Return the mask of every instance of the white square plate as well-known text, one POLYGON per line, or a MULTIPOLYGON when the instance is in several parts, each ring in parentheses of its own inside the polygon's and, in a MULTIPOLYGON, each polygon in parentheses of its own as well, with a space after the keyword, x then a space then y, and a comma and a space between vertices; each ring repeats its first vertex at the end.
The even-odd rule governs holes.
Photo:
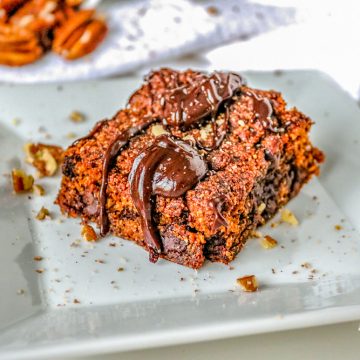
POLYGON ((113 114, 123 105, 131 92, 139 85, 140 79, 130 78, 62 85, 20 86, 0 85, 0 142, 1 146, 0 179, 0 357, 18 359, 127 350, 332 323, 360 318, 360 194, 360 112, 355 102, 325 75, 315 72, 296 71, 281 73, 245 73, 249 86, 281 90, 290 106, 296 105, 316 122, 311 135, 314 143, 325 151, 327 157, 319 180, 313 180, 288 206, 298 217, 300 224, 297 228, 286 224, 261 229, 262 233, 274 235, 280 245, 272 250, 264 250, 256 239, 250 240, 246 248, 230 266, 208 263, 198 272, 162 260, 155 265, 148 262, 147 253, 131 242, 109 237, 92 245, 81 241, 79 220, 64 219, 53 203, 61 176, 37 180, 47 189, 45 197, 12 194, 9 172, 20 165, 31 172, 31 168, 24 164, 22 147, 26 141, 40 141, 67 146, 71 141, 66 134, 73 132, 80 136, 86 133, 97 120, 113 114), (254 273, 260 281, 260 292, 244 294, 236 285, 236 277, 254 273), (88 118, 83 124, 73 124, 67 117, 74 110, 85 112, 88 118), (42 205, 51 210, 53 219, 41 222, 33 219, 42 205), (44 257, 40 263, 32 259, 37 255, 44 257), (42 274, 35 272, 39 268, 45 269, 42 274), (14 126, 14 118, 21 120, 14 126), (336 230, 335 225, 341 225, 341 230, 336 230), (125 271, 116 271, 121 266, 125 271))

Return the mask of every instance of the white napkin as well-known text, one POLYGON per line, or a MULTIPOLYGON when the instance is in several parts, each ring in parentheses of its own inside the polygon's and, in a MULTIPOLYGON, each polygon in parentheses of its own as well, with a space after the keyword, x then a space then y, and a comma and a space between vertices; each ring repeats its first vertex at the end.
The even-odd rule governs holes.
POLYGON ((158 0, 146 1, 104 1, 99 8, 107 17, 110 30, 106 39, 94 53, 77 61, 69 62, 62 59, 56 55, 49 53, 41 60, 33 64, 19 68, 11 68, 0 66, 0 82, 28 83, 64 81, 95 78, 129 72, 135 70, 144 65, 181 55, 202 51, 234 40, 245 39, 297 21, 297 14, 295 9, 290 7, 280 7, 263 5, 243 0, 237 1, 220 1, 158 0))

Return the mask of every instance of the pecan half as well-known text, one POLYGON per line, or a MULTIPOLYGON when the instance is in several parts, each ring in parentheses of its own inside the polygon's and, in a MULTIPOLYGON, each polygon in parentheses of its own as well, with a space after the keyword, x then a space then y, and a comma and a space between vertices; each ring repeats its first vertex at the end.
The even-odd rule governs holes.
POLYGON ((43 50, 39 43, 37 36, 29 30, 18 28, 14 26, 4 24, 0 24, 0 64, 11 66, 20 66, 34 62, 41 57, 43 50))
POLYGON ((29 0, 0 0, 0 10, 3 10, 3 14, 4 13, 7 15, 14 11, 28 1, 29 0))
POLYGON ((92 52, 103 40, 107 32, 107 26, 104 20, 96 17, 94 10, 89 9, 87 10, 82 10, 75 13, 59 28, 55 32, 55 36, 53 44, 53 51, 64 57, 66 59, 71 60, 79 58, 92 52))
POLYGON ((38 34, 41 34, 54 28, 57 23, 57 12, 60 8, 60 0, 33 0, 28 2, 17 11, 15 13, 10 19, 10 24, 23 28, 30 30, 38 34))

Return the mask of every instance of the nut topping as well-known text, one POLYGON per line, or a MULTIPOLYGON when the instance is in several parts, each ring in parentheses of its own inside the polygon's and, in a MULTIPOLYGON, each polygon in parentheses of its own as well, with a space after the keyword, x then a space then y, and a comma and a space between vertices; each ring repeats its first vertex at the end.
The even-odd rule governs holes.
POLYGON ((40 143, 36 144, 28 143, 24 145, 24 150, 27 156, 26 161, 34 166, 38 171, 40 176, 51 176, 55 174, 59 166, 62 161, 62 155, 63 151, 61 147, 53 145, 48 145, 40 143))
POLYGON ((87 224, 83 225, 81 232, 83 239, 89 242, 94 242, 96 241, 98 237, 95 231, 92 226, 91 226, 87 224))
POLYGON ((26 174, 23 170, 19 169, 13 169, 12 172, 12 176, 13 188, 16 194, 17 193, 26 192, 31 190, 34 182, 34 180, 33 176, 26 174))
POLYGON ((46 219, 47 218, 51 218, 51 215, 48 209, 44 207, 41 207, 41 208, 37 214, 36 217, 36 219, 42 221, 46 219))
POLYGON ((10 24, 17 26, 21 28, 25 28, 37 34, 40 34, 53 28, 56 24, 57 20, 55 14, 59 7, 59 0, 33 0, 28 2, 17 11, 10 19, 10 24))
POLYGON ((95 10, 78 10, 83 0, 0 0, 0 64, 11 66, 21 66, 34 62, 42 56, 45 50, 52 49, 66 59, 76 59, 92 52, 104 38, 107 32, 107 27, 104 20, 95 16, 95 10))
POLYGON ((278 243, 277 240, 272 237, 268 235, 267 235, 262 239, 261 244, 265 249, 271 249, 277 246, 278 243))
POLYGON ((300 223, 299 222, 295 215, 288 209, 284 209, 281 213, 281 219, 282 221, 294 226, 296 226, 300 223))
POLYGON ((105 36, 108 30, 104 20, 95 17, 95 13, 94 10, 81 10, 76 13, 67 20, 61 27, 56 30, 53 45, 53 51, 64 57, 65 59, 72 60, 79 58, 88 54, 94 50, 101 42, 105 36))
POLYGON ((246 276, 239 278, 236 280, 238 285, 240 285, 245 292, 254 292, 258 290, 258 284, 255 275, 248 275, 250 276, 246 276))
POLYGON ((4 64, 10 66, 20 66, 34 62, 41 57, 43 50, 36 36, 30 31, 13 26, 12 25, 0 25, 0 64, 4 64))

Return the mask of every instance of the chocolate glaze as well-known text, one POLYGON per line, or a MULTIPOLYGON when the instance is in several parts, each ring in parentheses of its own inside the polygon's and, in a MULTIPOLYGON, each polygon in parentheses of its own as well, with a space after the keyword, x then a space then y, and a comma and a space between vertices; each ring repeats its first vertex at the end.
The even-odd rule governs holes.
POLYGON ((199 81, 187 86, 180 87, 166 94, 160 100, 163 104, 163 120, 164 124, 176 127, 189 128, 200 120, 210 115, 214 118, 218 110, 219 106, 229 99, 239 90, 242 85, 242 80, 239 75, 232 73, 215 72, 210 76, 205 78, 201 77, 199 81))
POLYGON ((160 195, 166 197, 176 198, 181 196, 198 183, 205 175, 207 171, 207 165, 205 161, 197 151, 187 143, 178 139, 174 139, 168 135, 162 135, 157 137, 153 145, 146 149, 135 159, 129 176, 130 190, 133 201, 136 208, 141 217, 141 223, 145 240, 149 250, 151 262, 156 262, 163 249, 156 227, 152 220, 152 199, 153 195, 160 195))
POLYGON ((210 145, 205 146, 201 140, 202 139, 197 138, 196 141, 198 147, 207 151, 211 151, 216 149, 220 146, 224 139, 226 135, 228 130, 229 118, 229 109, 227 105, 224 106, 225 110, 225 114, 224 119, 221 125, 219 127, 214 119, 213 118, 211 123, 213 136, 212 140, 212 144, 210 145))
POLYGON ((213 232, 222 226, 228 226, 228 222, 227 221, 221 213, 223 204, 226 202, 226 197, 222 195, 219 196, 214 198, 209 201, 209 205, 213 208, 215 219, 214 217, 213 232))
POLYGON ((131 127, 126 130, 122 132, 110 143, 108 148, 104 156, 102 167, 102 176, 100 190, 100 235, 105 236, 109 230, 109 222, 108 217, 106 211, 106 193, 108 181, 108 175, 111 165, 113 161, 117 156, 120 150, 129 142, 131 138, 135 136, 144 130, 149 124, 147 121, 142 124, 131 127))
POLYGON ((255 113, 257 117, 263 124, 266 128, 275 133, 282 132, 284 129, 277 127, 277 125, 272 117, 273 113, 273 109, 270 101, 267 97, 262 97, 259 95, 249 91, 245 91, 245 95, 249 96, 253 98, 253 108, 255 113))

